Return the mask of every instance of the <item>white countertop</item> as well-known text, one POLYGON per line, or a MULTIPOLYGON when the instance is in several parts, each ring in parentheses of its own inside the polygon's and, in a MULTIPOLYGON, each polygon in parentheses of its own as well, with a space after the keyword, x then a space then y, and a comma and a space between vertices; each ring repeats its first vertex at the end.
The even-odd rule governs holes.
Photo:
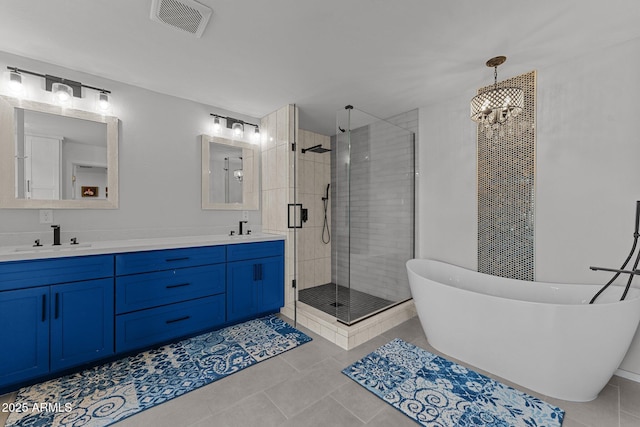
POLYGON ((165 249, 222 245, 243 243, 284 240, 286 236, 266 233, 254 233, 256 234, 238 236, 216 235, 168 237, 123 240, 113 241, 81 242, 77 245, 72 245, 68 243, 58 246, 45 245, 37 248, 29 245, 0 247, 0 262, 11 261, 66 257, 143 251, 165 249))

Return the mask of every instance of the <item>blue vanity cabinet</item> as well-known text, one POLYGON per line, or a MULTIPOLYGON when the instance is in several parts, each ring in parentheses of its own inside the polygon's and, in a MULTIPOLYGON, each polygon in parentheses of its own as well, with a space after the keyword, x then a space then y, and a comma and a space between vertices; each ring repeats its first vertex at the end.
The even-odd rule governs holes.
POLYGON ((284 241, 272 241, 231 245, 227 246, 227 292, 226 296, 227 312, 227 322, 235 322, 278 311, 284 304, 284 241))
POLYGON ((112 355, 114 351, 113 323, 114 319, 113 298, 114 289, 113 276, 113 256, 99 256, 77 257, 0 263, 0 376, 0 387, 22 382, 112 355))
POLYGON ((51 322, 50 327, 51 338, 50 345, 50 355, 51 371, 57 371, 109 356, 114 353, 114 282, 112 278, 50 286, 50 300, 51 304, 50 315, 51 322))
POLYGON ((116 255, 116 351, 120 353, 151 346, 193 334, 213 329, 225 323, 225 300, 224 296, 226 279, 225 262, 226 258, 225 245, 195 248, 160 250, 121 254, 116 255))
POLYGON ((24 379, 33 378, 47 374, 49 370, 49 287, 38 287, 29 289, 0 292, 0 386, 16 383, 24 379))

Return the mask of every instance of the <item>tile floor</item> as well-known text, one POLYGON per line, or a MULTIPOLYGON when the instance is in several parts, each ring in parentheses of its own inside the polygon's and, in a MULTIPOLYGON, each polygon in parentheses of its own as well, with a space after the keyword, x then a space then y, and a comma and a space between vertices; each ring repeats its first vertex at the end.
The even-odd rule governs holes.
MULTIPOLYGON (((312 337, 314 341, 247 369, 117 423, 117 427, 162 426, 225 427, 258 425, 262 427, 279 426, 291 427, 324 426, 346 427, 355 426, 407 427, 418 425, 340 373, 342 369, 392 339, 397 337, 438 354, 428 343, 417 318, 415 317, 350 351, 344 350, 302 327, 298 328, 312 337)), ((562 427, 640 427, 640 384, 620 377, 614 377, 594 401, 586 403, 575 403, 540 397, 564 409, 567 413, 562 427)), ((13 400, 13 394, 0 396, 0 403, 13 400)), ((7 414, 0 412, 0 425, 4 425, 7 414)), ((514 385, 497 377, 504 383, 514 385)), ((522 389, 531 394, 536 394, 528 390, 522 389)))

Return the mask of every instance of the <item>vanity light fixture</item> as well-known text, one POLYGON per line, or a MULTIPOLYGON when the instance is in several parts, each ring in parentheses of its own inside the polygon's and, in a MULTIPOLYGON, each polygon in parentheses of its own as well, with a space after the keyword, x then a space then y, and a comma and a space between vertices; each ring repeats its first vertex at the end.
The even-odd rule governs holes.
POLYGON ((13 93, 17 95, 21 95, 24 91, 24 86, 22 80, 22 75, 17 71, 9 70, 9 90, 13 93))
POLYGON ((513 119, 521 113, 524 107, 524 92, 521 88, 513 87, 498 87, 497 76, 497 67, 506 61, 506 56, 498 56, 488 60, 485 66, 494 68, 494 87, 478 94, 471 100, 470 111, 471 119, 481 125, 483 130, 488 138, 492 138, 495 131, 499 131, 501 136, 504 134, 503 125, 507 127, 512 126, 513 119))
POLYGON ((255 129, 253 135, 254 140, 256 143, 260 141, 260 136, 259 125, 247 122, 240 119, 236 119, 231 117, 218 115, 219 114, 210 113, 210 115, 214 117, 213 130, 214 133, 219 133, 221 129, 220 119, 225 119, 226 125, 227 128, 232 130, 232 136, 235 138, 244 138, 244 125, 253 126, 255 129))
POLYGON ((22 82, 22 74, 27 74, 39 77, 45 79, 45 89, 52 92, 55 98, 58 103, 67 103, 74 97, 82 98, 82 93, 81 88, 91 89, 99 92, 98 99, 99 109, 103 109, 105 99, 106 101, 108 110, 108 104, 110 91, 105 89, 95 87, 83 84, 79 82, 51 75, 38 73, 31 71, 9 66, 7 68, 10 72, 10 84, 18 81, 22 82))
POLYGON ((110 106, 110 99, 109 94, 104 91, 100 91, 98 94, 97 98, 97 102, 98 108, 100 111, 105 112, 109 110, 110 106))
POLYGON ((220 117, 215 115, 212 128, 213 133, 217 134, 220 133, 221 130, 220 117))

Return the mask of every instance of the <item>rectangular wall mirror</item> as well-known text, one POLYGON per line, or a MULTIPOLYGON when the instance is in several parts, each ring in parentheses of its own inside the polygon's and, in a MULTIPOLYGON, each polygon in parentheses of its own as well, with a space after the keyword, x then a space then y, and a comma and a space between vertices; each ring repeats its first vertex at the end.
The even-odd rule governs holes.
POLYGON ((36 102, 1 96, 0 103, 0 208, 50 208, 71 209, 76 208, 109 209, 118 208, 118 118, 36 102))
POLYGON ((217 137, 201 135, 202 151, 202 209, 237 210, 259 210, 259 147, 248 143, 217 137))

